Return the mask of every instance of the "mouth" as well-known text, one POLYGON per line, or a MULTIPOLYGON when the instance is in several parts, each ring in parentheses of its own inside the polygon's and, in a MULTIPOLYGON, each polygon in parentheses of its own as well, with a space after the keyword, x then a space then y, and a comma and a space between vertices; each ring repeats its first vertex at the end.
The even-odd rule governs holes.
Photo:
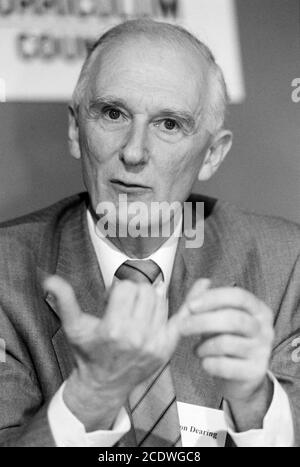
POLYGON ((141 184, 133 183, 129 183, 116 179, 112 179, 111 181, 112 185, 120 191, 128 193, 137 192, 141 192, 150 191, 151 187, 141 184))

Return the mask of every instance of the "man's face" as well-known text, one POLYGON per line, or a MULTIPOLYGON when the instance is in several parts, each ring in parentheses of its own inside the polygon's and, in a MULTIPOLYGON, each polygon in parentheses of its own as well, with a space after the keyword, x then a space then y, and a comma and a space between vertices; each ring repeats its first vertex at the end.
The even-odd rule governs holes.
POLYGON ((95 210, 100 201, 109 201, 118 205, 119 194, 126 194, 128 201, 142 201, 148 205, 153 201, 184 202, 188 196, 202 164, 209 135, 204 126, 207 82, 207 66, 205 60, 199 55, 191 51, 175 50, 162 42, 152 43, 140 38, 134 41, 127 39, 126 44, 115 46, 101 53, 93 66, 88 89, 81 106, 78 120, 80 152, 82 159, 84 179, 95 210))

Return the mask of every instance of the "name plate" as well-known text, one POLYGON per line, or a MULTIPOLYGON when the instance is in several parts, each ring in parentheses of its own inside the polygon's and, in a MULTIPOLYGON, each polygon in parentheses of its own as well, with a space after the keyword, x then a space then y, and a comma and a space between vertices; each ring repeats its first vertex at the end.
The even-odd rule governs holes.
POLYGON ((181 430, 182 440, 182 445, 185 447, 224 447, 227 433, 227 425, 223 411, 181 402, 177 401, 178 413, 181 430))

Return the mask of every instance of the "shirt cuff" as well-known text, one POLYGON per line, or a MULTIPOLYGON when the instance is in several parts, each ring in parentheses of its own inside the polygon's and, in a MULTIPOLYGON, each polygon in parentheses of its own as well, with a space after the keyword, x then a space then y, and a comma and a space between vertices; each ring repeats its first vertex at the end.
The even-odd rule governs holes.
POLYGON ((294 444, 294 435, 293 420, 288 396, 280 384, 270 371, 268 374, 273 383, 273 397, 269 408, 263 420, 263 427, 260 429, 253 429, 243 432, 236 432, 233 421, 231 417, 229 406, 227 402, 223 399, 223 408, 228 426, 228 433, 238 447, 292 447, 294 444))
POLYGON ((101 430, 87 433, 84 426, 73 414, 68 408, 64 402, 63 398, 63 394, 65 383, 64 383, 53 397, 48 408, 48 418, 50 427, 57 447, 110 447, 117 443, 130 429, 130 420, 125 408, 121 409, 111 430, 101 430))

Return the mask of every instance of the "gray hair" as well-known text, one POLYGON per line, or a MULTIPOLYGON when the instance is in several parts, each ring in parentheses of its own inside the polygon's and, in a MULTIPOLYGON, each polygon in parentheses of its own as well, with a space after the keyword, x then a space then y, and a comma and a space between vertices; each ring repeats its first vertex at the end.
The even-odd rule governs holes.
POLYGON ((72 96, 71 105, 76 113, 77 112, 82 98, 88 86, 89 75, 90 71, 99 52, 105 48, 105 46, 117 43, 123 37, 127 38, 131 36, 135 37, 140 34, 152 40, 157 38, 168 42, 174 46, 182 45, 193 48, 205 58, 209 66, 209 72, 208 92, 209 96, 207 100, 206 116, 207 128, 212 134, 221 129, 224 123, 228 99, 227 90, 222 70, 216 62, 212 53, 206 45, 185 29, 177 25, 157 21, 150 19, 136 19, 121 23, 105 32, 94 44, 90 50, 83 65, 75 88, 72 96))

